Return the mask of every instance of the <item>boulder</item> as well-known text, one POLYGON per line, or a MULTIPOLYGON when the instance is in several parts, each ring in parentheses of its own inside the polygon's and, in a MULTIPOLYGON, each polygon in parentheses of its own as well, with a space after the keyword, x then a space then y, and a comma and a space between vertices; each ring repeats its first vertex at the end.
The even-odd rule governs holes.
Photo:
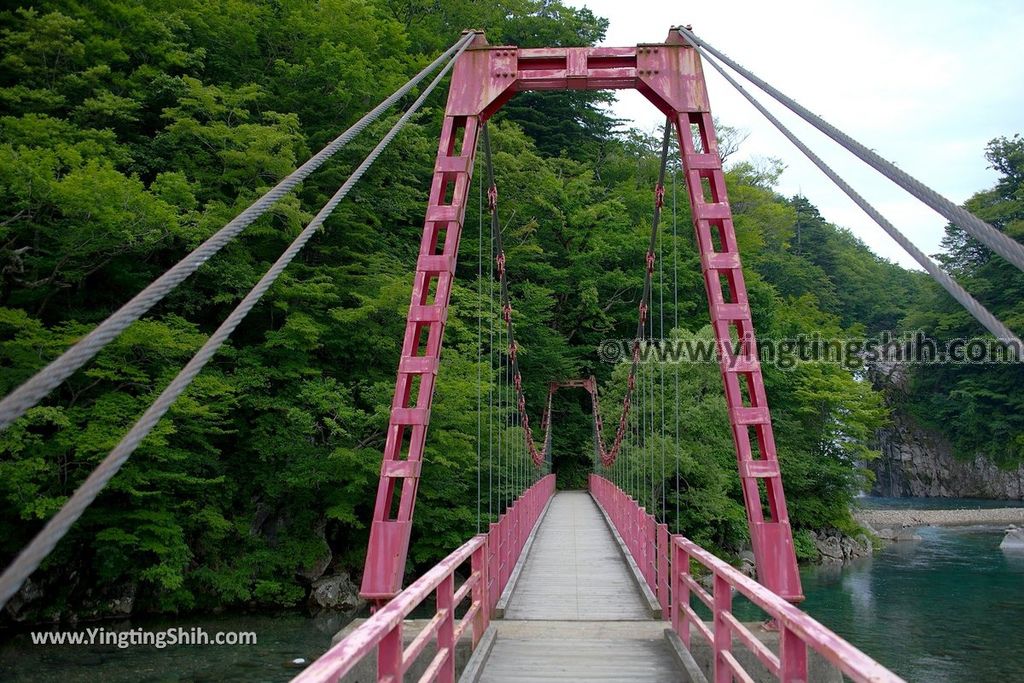
POLYGON ((823 562, 843 562, 844 556, 842 545, 838 536, 832 535, 828 535, 814 541, 823 562))
POLYGON ((116 590, 108 601, 106 607, 107 612, 111 615, 122 617, 130 616, 133 612, 137 591, 137 585, 133 583, 123 585, 119 590, 116 590))
POLYGON ((27 611, 29 606, 44 595, 43 587, 31 578, 27 578, 16 594, 10 598, 5 609, 9 617, 16 622, 21 622, 25 620, 27 611))
POLYGON ((1024 551, 1024 529, 1014 527, 1010 527, 1007 531, 1003 539, 1000 544, 1000 548, 1004 550, 1024 551))
POLYGON ((831 563, 838 563, 847 562, 873 554, 873 548, 870 540, 865 534, 861 534, 854 538, 833 529, 811 534, 820 557, 820 562, 831 563))
POLYGON ((745 557, 740 562, 738 569, 742 573, 749 578, 756 579, 756 571, 755 564, 752 559, 748 561, 745 557))
POLYGON ((320 578, 312 583, 309 599, 310 607, 317 612, 324 610, 343 611, 350 611, 360 606, 361 601, 358 595, 358 590, 347 573, 341 572, 320 578))

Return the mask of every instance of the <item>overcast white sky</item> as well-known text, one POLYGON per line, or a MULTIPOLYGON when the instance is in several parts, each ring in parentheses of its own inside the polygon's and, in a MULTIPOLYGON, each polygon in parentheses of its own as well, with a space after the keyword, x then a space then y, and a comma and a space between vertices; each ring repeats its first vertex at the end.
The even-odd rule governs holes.
MULTIPOLYGON (((972 0, 744 1, 568 0, 568 4, 587 7, 610 21, 606 45, 630 45, 663 40, 672 24, 691 24, 696 34, 827 120, 958 204, 979 190, 990 187, 997 177, 983 157, 985 143, 996 136, 1024 132, 1024 3, 1020 0, 972 0)), ((779 189, 785 195, 803 193, 832 222, 849 228, 879 254, 910 267, 912 260, 709 66, 705 68, 712 110, 721 122, 750 132, 737 157, 747 159, 780 158, 786 166, 779 189)), ((937 253, 945 221, 776 103, 752 85, 748 88, 896 225, 929 254, 937 253)), ((651 131, 664 119, 639 93, 621 90, 613 113, 651 131)))

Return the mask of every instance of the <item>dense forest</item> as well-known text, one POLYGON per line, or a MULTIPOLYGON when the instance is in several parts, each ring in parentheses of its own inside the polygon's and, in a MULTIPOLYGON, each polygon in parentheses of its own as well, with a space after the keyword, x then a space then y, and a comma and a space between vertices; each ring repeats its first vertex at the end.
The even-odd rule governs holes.
MULTIPOLYGON (((525 46, 593 44, 604 37, 605 20, 554 0, 236 0, 161 2, 153 0, 26 1, 0 15, 0 393, 7 394, 449 46, 465 27, 484 27, 491 42, 525 46)), ((360 571, 444 97, 442 87, 392 145, 37 573, 12 616, 32 620, 104 613, 111 600, 129 593, 136 612, 301 606, 311 580, 326 572, 360 571)), ((659 155, 658 132, 627 130, 606 113, 607 93, 520 94, 490 123, 522 370, 535 423, 551 380, 596 374, 610 425, 626 368, 598 361, 602 340, 632 338, 659 155)), ((0 559, 5 563, 55 512, 398 116, 392 111, 250 228, 66 383, 0 436, 0 559)), ((913 327, 944 338, 978 334, 973 321, 920 275, 876 257, 851 233, 826 221, 805 197, 782 197, 774 188, 781 166, 729 161, 727 180, 758 333, 779 340, 810 333, 833 339, 913 327)), ((478 403, 501 384, 492 350, 477 345, 496 325, 483 216, 467 217, 420 489, 409 571, 415 573, 471 535, 478 525, 478 403)), ((865 484, 864 464, 889 408, 868 382, 842 364, 808 364, 764 370, 799 551, 810 557, 809 529, 855 530, 848 503, 865 484)), ((728 556, 743 548, 747 533, 718 368, 712 364, 680 364, 666 371, 679 378, 665 401, 682 406, 680 433, 659 437, 682 482, 661 481, 676 529, 728 556)), ((1020 368, 946 367, 916 376, 908 410, 953 433, 960 449, 1008 462, 1024 455, 1020 368)), ((674 214, 661 233, 662 267, 678 266, 655 282, 659 336, 708 338, 707 308, 683 188, 672 167, 674 214)), ((944 263, 1013 329, 1024 329, 1024 277, 951 227, 945 242, 944 263)), ((987 153, 1003 180, 968 203, 971 209, 1016 237, 1024 233, 1024 143, 1018 137, 993 141, 987 153)), ((587 397, 567 393, 557 398, 553 466, 562 487, 579 487, 592 464, 587 397)), ((499 506, 509 492, 487 490, 482 497, 499 506)), ((650 381, 666 369, 647 365, 650 381)))
MULTIPOLYGON (((974 364, 947 364, 916 368, 911 375, 912 381, 902 409, 943 434, 952 442, 957 456, 969 459, 980 453, 1003 467, 1017 467, 1024 458, 1024 364, 1014 363, 996 365, 974 364)), ((1024 331, 1024 273, 991 252, 956 226, 947 226, 938 261, 1012 330, 1019 335, 1024 331)), ((1024 241, 1024 140, 1019 133, 990 141, 985 150, 985 157, 1000 176, 994 188, 977 193, 964 204, 968 210, 1018 241, 1024 241)), ((936 340, 967 339, 982 336, 980 326, 930 279, 922 299, 905 321, 908 329, 921 330, 936 340)))

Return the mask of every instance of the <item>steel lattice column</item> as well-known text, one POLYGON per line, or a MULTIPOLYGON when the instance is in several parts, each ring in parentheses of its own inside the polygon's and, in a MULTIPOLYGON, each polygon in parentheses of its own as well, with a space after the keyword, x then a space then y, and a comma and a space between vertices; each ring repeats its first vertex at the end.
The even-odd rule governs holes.
POLYGON ((803 600, 769 410, 766 397, 754 330, 711 112, 679 112, 676 120, 679 141, 712 325, 720 353, 720 363, 753 549, 760 581, 782 596, 793 601, 803 600), (751 444, 757 444, 756 455, 751 444))
POLYGON ((479 117, 445 115, 414 280, 387 435, 361 592, 365 598, 388 599, 401 589, 425 442, 462 227, 475 154, 479 117))

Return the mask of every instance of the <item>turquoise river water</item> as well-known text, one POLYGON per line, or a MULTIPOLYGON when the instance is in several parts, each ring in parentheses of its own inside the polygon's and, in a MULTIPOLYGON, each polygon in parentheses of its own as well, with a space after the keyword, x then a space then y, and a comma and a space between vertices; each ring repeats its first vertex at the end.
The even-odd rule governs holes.
MULTIPOLYGON (((999 683, 1024 680, 1024 554, 1000 551, 1002 532, 998 527, 921 528, 922 541, 890 545, 872 558, 841 567, 812 567, 802 570, 806 599, 804 610, 913 683, 999 683)), ((0 634, 0 681, 141 681, 145 682, 216 681, 288 681, 298 670, 290 663, 297 658, 311 660, 328 647, 332 635, 344 624, 344 618, 312 619, 299 616, 247 615, 243 616, 183 618, 177 621, 140 620, 131 624, 105 624, 112 629, 135 627, 151 631, 175 627, 200 627, 208 631, 252 631, 259 637, 257 646, 143 647, 33 645, 28 633, 0 634)), ((874 501, 864 502, 875 507, 980 507, 992 504, 972 501, 874 501)))
MULTIPOLYGON (((925 527, 918 530, 922 541, 892 544, 871 558, 841 567, 808 567, 801 571, 806 599, 803 609, 910 682, 933 683, 999 683, 1024 680, 1024 552, 1000 551, 1003 529, 997 526, 971 526, 967 527, 925 527)), ((867 506, 916 508, 995 507, 991 501, 888 500, 867 502, 867 506)), ((1020 506, 1020 503, 999 503, 998 506, 1020 506)))

